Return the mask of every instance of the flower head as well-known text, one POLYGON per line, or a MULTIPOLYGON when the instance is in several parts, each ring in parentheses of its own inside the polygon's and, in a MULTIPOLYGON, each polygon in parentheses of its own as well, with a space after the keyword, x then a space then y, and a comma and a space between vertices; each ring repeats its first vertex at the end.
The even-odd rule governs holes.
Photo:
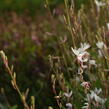
POLYGON ((87 94, 87 96, 86 101, 91 102, 91 101, 95 101, 95 103, 98 103, 102 105, 102 103, 103 105, 106 101, 107 100, 102 98, 98 95, 103 91, 100 89, 95 88, 95 90, 91 90, 90 93, 87 94))
POLYGON ((81 47, 77 49, 75 49, 71 48, 73 52, 77 57, 77 60, 79 64, 80 64, 82 68, 87 68, 87 65, 83 64, 87 62, 88 62, 90 56, 88 52, 86 50, 91 46, 89 44, 83 43, 85 44, 81 44, 81 47))
POLYGON ((105 45, 102 41, 101 42, 97 42, 96 45, 99 49, 102 49, 105 45))
POLYGON ((95 0, 95 4, 100 7, 105 5, 106 4, 101 1, 95 0))
POLYGON ((109 31, 109 23, 106 24, 108 29, 109 31))
POLYGON ((96 45, 98 47, 98 51, 99 57, 103 57, 104 53, 104 49, 103 48, 107 49, 105 48, 107 48, 105 44, 103 43, 105 42, 100 41, 102 42, 97 42, 96 45))
POLYGON ((71 97, 73 92, 72 91, 68 93, 64 93, 64 96, 68 98, 70 98, 71 97))
POLYGON ((77 56, 84 53, 89 47, 90 49, 90 45, 85 43, 83 45, 81 42, 81 47, 77 49, 75 49, 71 48, 74 54, 77 56))
POLYGON ((67 109, 72 109, 72 104, 70 103, 66 103, 66 105, 67 109))
POLYGON ((90 83, 88 82, 82 82, 81 84, 84 88, 89 89, 90 87, 90 83))
POLYGON ((94 60, 89 60, 89 64, 92 65, 97 66, 96 61, 94 60))
POLYGON ((100 12, 100 7, 105 6, 105 5, 106 4, 101 1, 95 0, 95 3, 97 7, 97 11, 100 12))

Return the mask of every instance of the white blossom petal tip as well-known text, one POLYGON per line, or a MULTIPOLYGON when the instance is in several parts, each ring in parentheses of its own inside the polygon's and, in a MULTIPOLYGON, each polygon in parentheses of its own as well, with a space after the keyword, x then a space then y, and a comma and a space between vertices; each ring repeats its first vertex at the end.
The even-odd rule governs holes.
POLYGON ((101 42, 97 42, 96 45, 99 49, 102 49, 105 45, 102 41, 101 42))

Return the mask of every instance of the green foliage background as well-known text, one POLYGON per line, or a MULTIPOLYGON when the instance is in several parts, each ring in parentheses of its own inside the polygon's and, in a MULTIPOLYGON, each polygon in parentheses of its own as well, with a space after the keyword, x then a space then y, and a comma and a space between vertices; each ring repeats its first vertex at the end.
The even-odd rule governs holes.
MULTIPOLYGON (((8 10, 25 11, 24 10, 26 9, 34 11, 35 10, 41 7, 42 5, 43 7, 43 3, 44 4, 46 0, 0 0, 0 9, 1 11, 8 10)), ((89 0, 74 0, 76 4, 77 8, 80 8, 81 4, 85 4, 89 2, 89 0)), ((60 3, 63 3, 65 1, 63 0, 48 0, 49 4, 52 5, 56 5, 60 3)))
POLYGON ((18 10, 23 11, 25 9, 29 9, 33 8, 34 9, 40 7, 43 2, 43 0, 0 0, 0 10, 15 10, 20 11, 18 10))

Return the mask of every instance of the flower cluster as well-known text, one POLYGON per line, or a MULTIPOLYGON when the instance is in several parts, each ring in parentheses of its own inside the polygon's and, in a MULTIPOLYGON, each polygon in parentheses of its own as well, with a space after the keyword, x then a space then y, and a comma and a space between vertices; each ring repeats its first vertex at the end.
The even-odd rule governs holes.
POLYGON ((89 94, 88 92, 86 99, 85 97, 86 103, 83 104, 85 105, 81 108, 85 109, 89 109, 88 108, 92 103, 94 107, 98 107, 103 106, 106 101, 106 99, 100 97, 99 95, 102 91, 102 89, 99 89, 95 88, 95 90, 91 90, 89 94))
POLYGON ((98 49, 99 58, 100 57, 104 57, 102 56, 104 55, 103 48, 106 48, 106 45, 101 41, 102 42, 97 42, 96 45, 98 49))
POLYGON ((81 42, 81 47, 77 49, 75 49, 71 48, 73 52, 76 56, 77 58, 77 62, 81 65, 79 66, 83 69, 86 69, 88 67, 87 64, 87 63, 93 65, 95 65, 95 60, 90 60, 90 54, 86 51, 89 47, 90 49, 90 45, 86 43, 82 44, 81 42))
POLYGON ((82 82, 81 84, 85 89, 89 89, 90 87, 90 83, 88 82, 82 82))

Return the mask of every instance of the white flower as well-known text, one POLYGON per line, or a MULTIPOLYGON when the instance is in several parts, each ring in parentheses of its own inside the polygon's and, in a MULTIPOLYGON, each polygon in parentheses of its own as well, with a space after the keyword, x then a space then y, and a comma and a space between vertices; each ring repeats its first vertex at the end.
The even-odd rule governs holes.
POLYGON ((97 11, 100 12, 100 7, 107 5, 101 1, 95 0, 95 3, 97 7, 97 11))
POLYGON ((84 103, 84 107, 83 105, 82 109, 88 109, 89 107, 89 103, 85 102, 87 103, 84 103))
POLYGON ((83 45, 81 42, 81 47, 77 49, 75 49, 71 48, 73 52, 77 57, 77 60, 79 64, 80 64, 82 68, 87 68, 87 65, 84 65, 84 63, 88 62, 89 58, 89 54, 86 50, 90 47, 90 45, 85 43, 83 45))
POLYGON ((81 84, 84 88, 89 89, 90 87, 90 83, 88 82, 82 82, 81 84))
POLYGON ((89 60, 89 64, 92 65, 93 65, 97 66, 95 60, 89 60))
POLYGON ((87 100, 89 102, 95 100, 96 103, 100 103, 101 105, 105 103, 106 101, 106 99, 104 99, 98 96, 102 91, 102 89, 99 89, 95 88, 94 92, 93 90, 89 91, 91 92, 87 94, 86 102, 87 100))
POLYGON ((68 98, 70 98, 71 97, 73 92, 72 91, 68 93, 64 93, 64 96, 68 98))
POLYGON ((66 105, 67 109, 72 109, 72 104, 70 103, 66 103, 66 105))
POLYGON ((83 72, 83 68, 79 67, 81 68, 78 68, 78 74, 82 74, 83 72))
POLYGON ((109 31, 109 23, 107 23, 107 27, 109 31))
POLYGON ((96 46, 100 49, 102 49, 105 45, 102 41, 97 43, 96 42, 96 46))
POLYGON ((102 91, 101 87, 100 89, 95 88, 94 92, 98 95, 99 95, 102 91))
POLYGON ((88 49, 89 47, 90 49, 90 45, 86 43, 84 43, 82 44, 81 42, 81 47, 82 51, 84 51, 88 49))
POLYGON ((81 47, 77 49, 75 49, 71 48, 74 54, 77 56, 83 53, 89 48, 90 48, 90 45, 85 43, 83 45, 81 42, 81 47))
POLYGON ((71 46, 71 48, 72 50, 75 55, 78 56, 80 53, 80 51, 72 48, 71 46))
POLYGON ((105 46, 104 42, 100 41, 102 42, 97 42, 96 45, 98 47, 98 51, 99 57, 103 57, 104 51, 103 50, 106 49, 106 44, 105 46), (105 49, 103 49, 103 48, 104 48, 105 49))
POLYGON ((86 51, 82 53, 77 56, 77 60, 79 64, 80 64, 83 69, 87 68, 87 65, 84 63, 87 63, 89 59, 90 56, 88 52, 86 52, 86 51))
POLYGON ((101 1, 95 0, 95 4, 100 7, 100 6, 104 6, 106 4, 101 1))
POLYGON ((80 54, 79 54, 77 58, 78 58, 79 61, 83 62, 87 62, 89 58, 89 53, 88 52, 84 52, 80 54))

